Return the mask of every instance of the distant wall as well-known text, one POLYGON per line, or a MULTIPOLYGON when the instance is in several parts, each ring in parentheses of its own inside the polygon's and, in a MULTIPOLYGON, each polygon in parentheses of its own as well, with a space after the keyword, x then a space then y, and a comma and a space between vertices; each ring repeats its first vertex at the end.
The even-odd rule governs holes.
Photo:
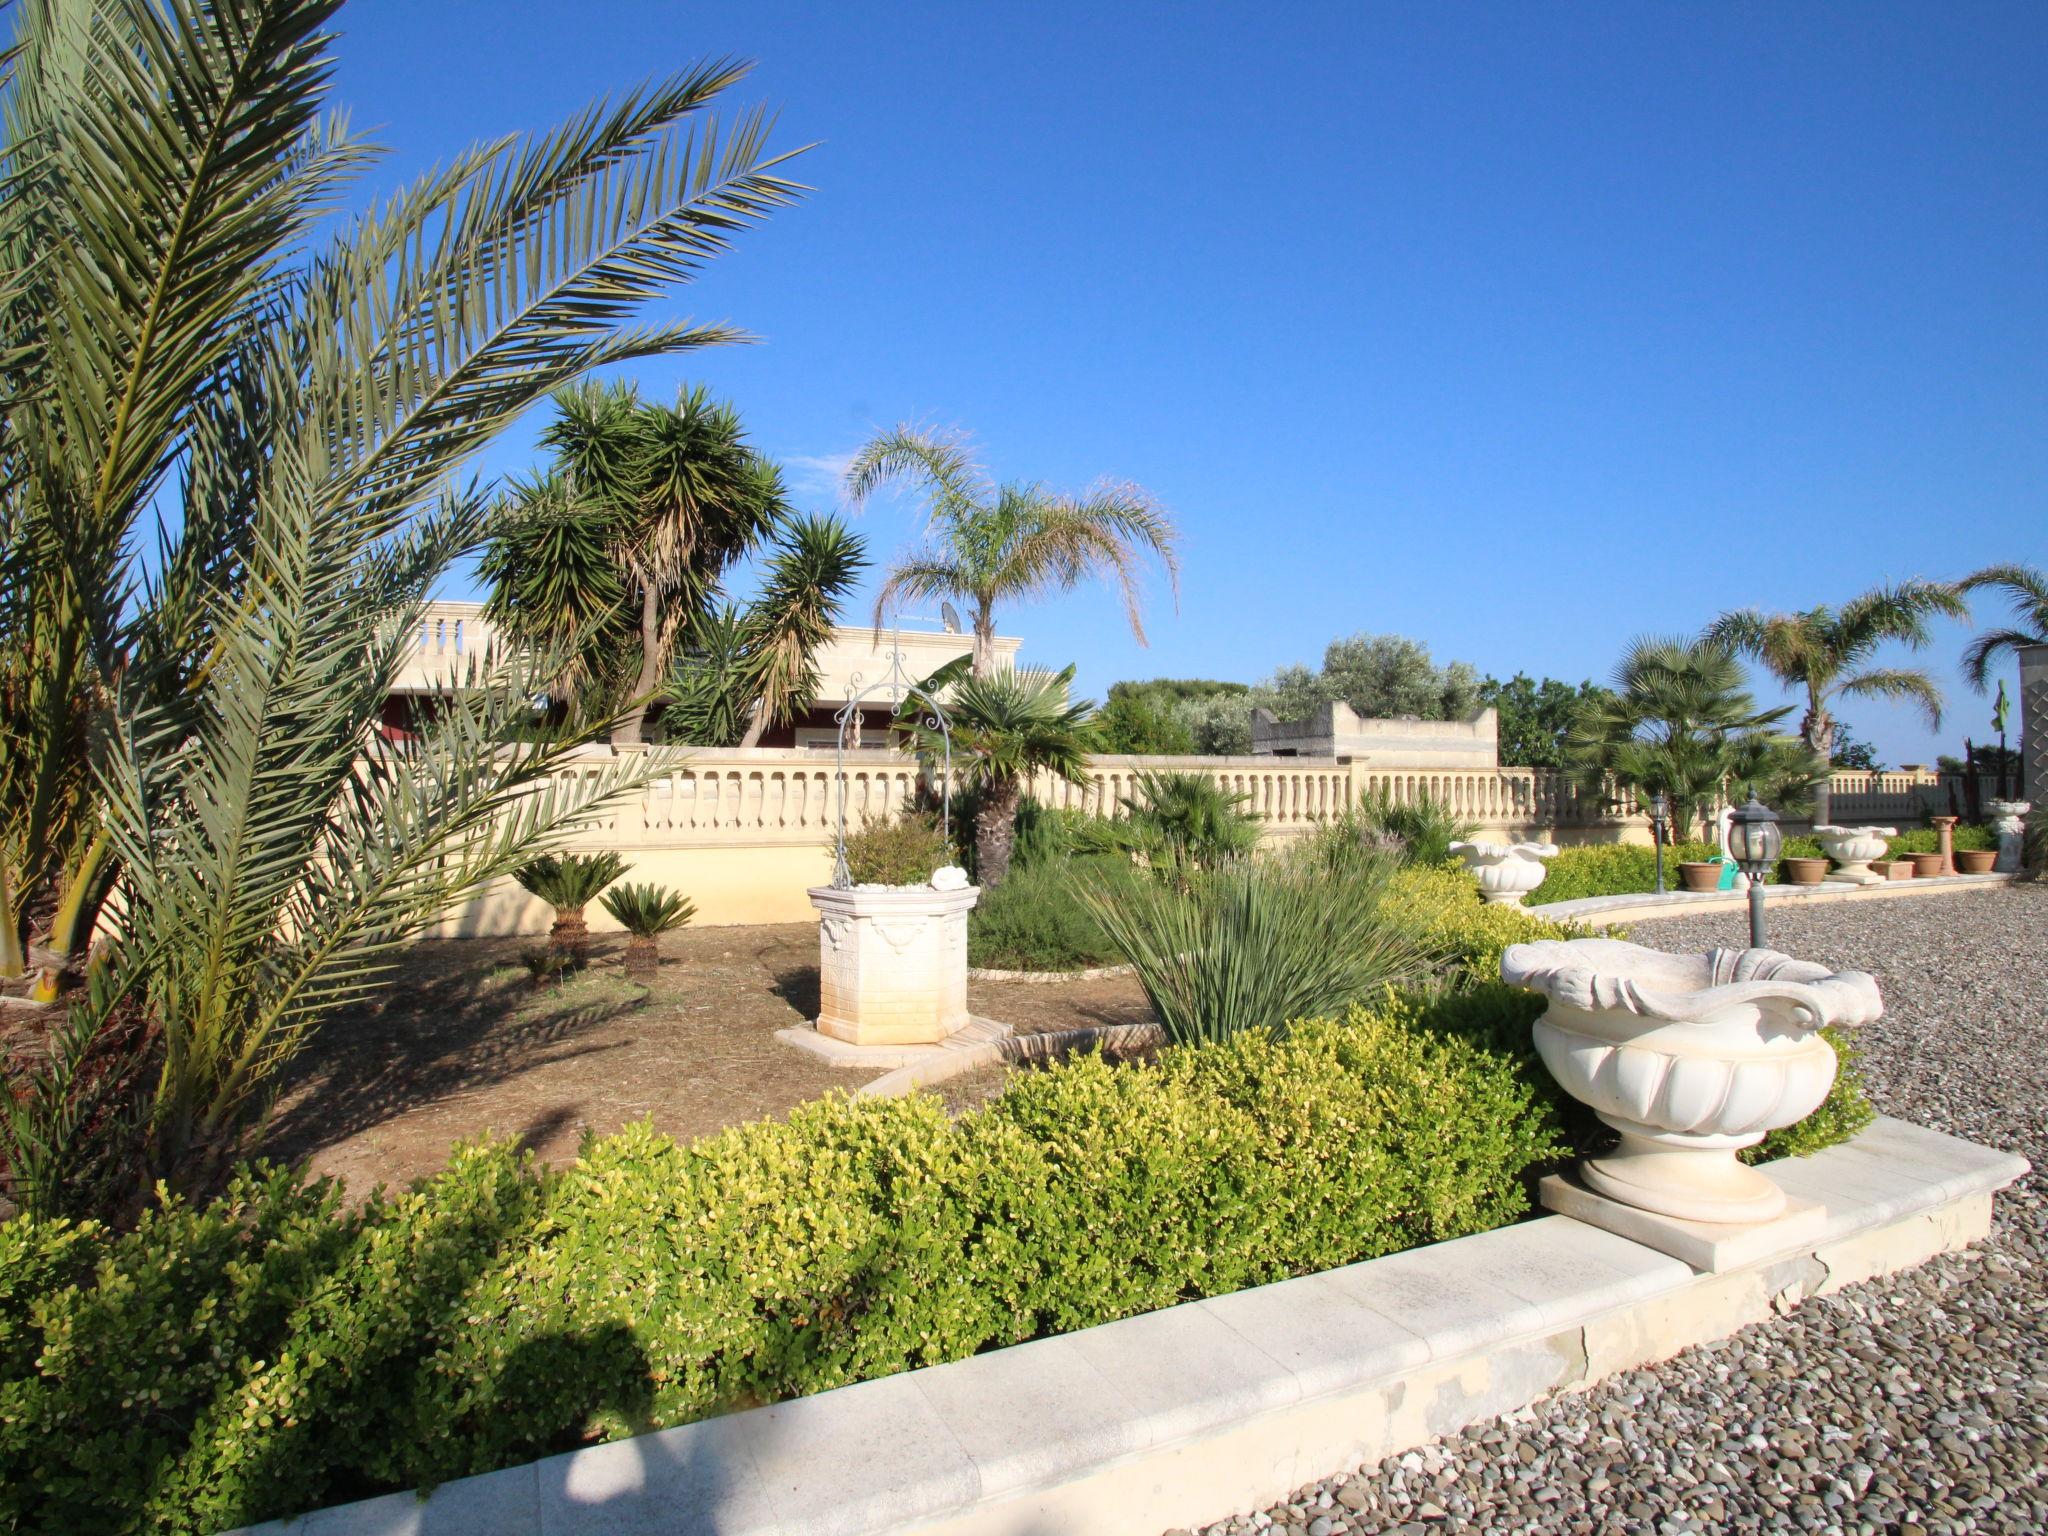
POLYGON ((1326 704, 1305 719, 1281 720, 1265 709, 1255 709, 1251 721, 1254 756, 1333 757, 1374 769, 1494 768, 1498 762, 1498 727, 1496 711, 1489 707, 1468 720, 1370 719, 1360 717, 1348 704, 1339 701, 1326 704))
MULTIPOLYGON (((671 886, 697 902, 699 925, 802 922, 813 916, 805 890, 829 880, 839 801, 831 754, 789 749, 691 751, 669 759, 644 790, 623 798, 568 841, 572 849, 617 851, 633 865, 628 878, 671 886)), ((1627 792, 1587 793, 1560 772, 1526 768, 1388 767, 1324 756, 1164 757, 1097 755, 1080 785, 1042 775, 1030 789, 1043 804, 1109 817, 1125 815, 1124 801, 1140 799, 1149 772, 1198 772, 1243 798, 1270 843, 1296 838, 1368 797, 1441 802, 1494 838, 1534 838, 1565 843, 1649 842, 1649 824, 1627 792)), ((1928 770, 1879 774, 1837 773, 1832 780, 1836 820, 1910 826, 1947 809, 1951 782, 1928 770)), ((856 830, 866 817, 895 817, 913 799, 921 774, 916 760, 881 749, 846 755, 847 826, 856 830)), ((505 880, 431 929, 432 938, 545 933, 552 913, 514 883, 505 880)), ((586 754, 590 773, 614 756, 611 748, 593 747, 586 754)), ((587 914, 594 930, 616 927, 595 903, 587 914)))

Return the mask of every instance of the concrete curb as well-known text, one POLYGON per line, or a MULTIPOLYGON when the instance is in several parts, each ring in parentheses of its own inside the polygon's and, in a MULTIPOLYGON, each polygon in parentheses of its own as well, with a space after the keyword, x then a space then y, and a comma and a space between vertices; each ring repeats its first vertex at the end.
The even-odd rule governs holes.
POLYGON ((1989 1231, 1992 1195, 2027 1171, 2025 1160, 1886 1118, 1851 1143, 1764 1169, 1791 1194, 1824 1207, 1819 1235, 1747 1266, 1708 1276, 1619 1236, 1559 1215, 795 1400, 598 1446, 443 1485, 426 1501, 404 1492, 251 1528, 240 1536, 581 1536, 718 1531, 723 1536, 858 1536, 909 1529, 931 1536, 1127 1536, 1268 1505, 1302 1482, 1367 1463, 1728 1333, 1820 1295, 1966 1245, 1989 1231))
POLYGON ((969 967, 968 974, 970 980, 1048 984, 1082 982, 1135 975, 1135 966, 1123 964, 1068 971, 1032 971, 1010 970, 982 967, 969 967))
MULTIPOLYGON (((1531 915, 1552 920, 1601 925, 1747 910, 1747 891, 1693 893, 1669 890, 1661 896, 1653 892, 1592 897, 1524 907, 1531 915)), ((1830 880, 1813 886, 1772 885, 1765 888, 1766 907, 1845 901, 1877 900, 1936 895, 2000 888, 2019 877, 2009 873, 1918 878, 1862 886, 1830 880)))

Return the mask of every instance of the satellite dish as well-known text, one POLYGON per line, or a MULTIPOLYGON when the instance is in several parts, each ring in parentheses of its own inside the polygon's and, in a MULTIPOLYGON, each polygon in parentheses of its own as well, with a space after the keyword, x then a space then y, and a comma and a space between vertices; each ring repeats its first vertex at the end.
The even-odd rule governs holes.
POLYGON ((962 632, 962 625, 958 612, 950 602, 942 602, 942 621, 945 631, 950 634, 957 634, 962 632))

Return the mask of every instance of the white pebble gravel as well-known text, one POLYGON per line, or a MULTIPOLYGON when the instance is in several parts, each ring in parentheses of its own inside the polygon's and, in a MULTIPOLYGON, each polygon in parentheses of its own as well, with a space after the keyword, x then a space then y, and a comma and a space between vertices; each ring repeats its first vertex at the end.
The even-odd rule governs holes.
MULTIPOLYGON (((1806 1303, 1787 1316, 1435 1444, 1306 1486, 1279 1505, 1204 1526, 1192 1536, 1338 1536, 1342 1533, 1633 1533, 1668 1536, 1699 1532, 2024 1533, 2048 1532, 2048 1187, 2039 1170, 2000 1197, 1994 1235, 1976 1249, 1806 1303)), ((2048 885, 2017 885, 1992 892, 1829 904, 1770 914, 1769 944, 1805 959, 1874 972, 1886 997, 1886 1017, 1860 1032, 1869 1094, 1881 1111, 2021 1154, 2048 1170, 2048 885)), ((1719 915, 1641 923, 1631 937, 1672 951, 1747 943, 1744 919, 1719 915)))

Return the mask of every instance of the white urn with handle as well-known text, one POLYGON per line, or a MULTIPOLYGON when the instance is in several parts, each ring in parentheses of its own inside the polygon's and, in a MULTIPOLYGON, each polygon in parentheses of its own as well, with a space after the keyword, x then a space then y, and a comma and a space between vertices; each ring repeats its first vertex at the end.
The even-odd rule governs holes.
POLYGON ((1724 1224, 1769 1222, 1785 1212, 1786 1198, 1777 1185, 1740 1161, 1737 1152, 1814 1112, 1827 1097, 1838 1067, 1834 1050, 1818 1033, 1827 1025, 1859 1025, 1879 1018, 1883 1006, 1875 978, 1857 970, 1838 972, 1766 949, 1715 949, 1703 954, 1670 954, 1617 940, 1581 939, 1510 946, 1500 963, 1503 980, 1543 993, 1549 1006, 1533 1027, 1536 1049, 1557 1083, 1620 1134, 1616 1150, 1584 1161, 1579 1172, 1590 1189, 1624 1204, 1682 1220, 1724 1224))
POLYGON ((1483 899, 1490 904, 1521 905, 1525 896, 1541 884, 1547 873, 1543 861, 1555 857, 1560 849, 1554 844, 1535 842, 1505 844, 1482 841, 1460 841, 1449 844, 1449 850, 1460 857, 1465 867, 1477 877, 1483 899))
POLYGON ((1818 825, 1813 828, 1813 835, 1836 866, 1835 879, 1859 885, 1884 883, 1885 877, 1871 869, 1872 862, 1885 856, 1888 850, 1888 839, 1897 835, 1897 828, 1868 826, 1856 827, 1818 825))
POLYGON ((1991 827, 1998 837, 1998 849, 1993 871, 2000 873, 2016 873, 2022 868, 2026 816, 2032 808, 2030 801, 1992 800, 1985 802, 1985 809, 1991 817, 1991 827))

